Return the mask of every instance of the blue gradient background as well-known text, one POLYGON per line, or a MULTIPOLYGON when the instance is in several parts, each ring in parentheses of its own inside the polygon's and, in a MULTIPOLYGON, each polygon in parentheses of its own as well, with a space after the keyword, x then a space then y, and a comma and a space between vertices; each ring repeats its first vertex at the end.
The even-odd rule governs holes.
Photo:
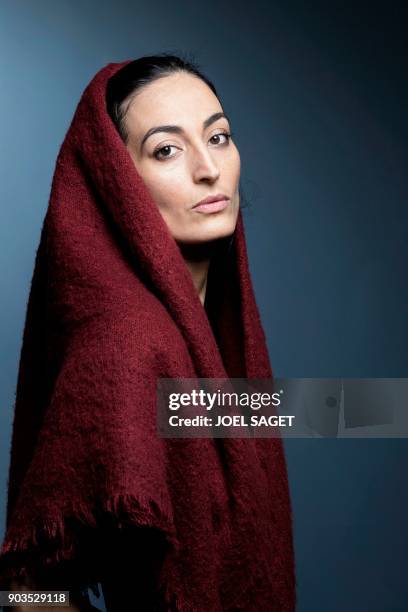
MULTIPOLYGON (((0 6, 0 111, 2 122, 1 171, 1 291, 0 540, 4 533, 5 498, 14 394, 27 298, 40 231, 47 205, 56 156, 82 91, 97 70, 107 63, 162 51, 190 52, 219 89, 225 110, 229 113, 242 160, 242 186, 250 207, 245 212, 250 265, 276 377, 407 377, 407 274, 408 182, 406 172, 408 124, 406 17, 402 2, 261 2, 221 4, 210 0, 204 3, 88 0, 84 2, 38 0, 30 3, 17 0, 0 6)), ((285 440, 294 512, 299 612, 400 612, 408 610, 406 571, 408 564, 408 499, 406 482, 407 440, 313 440, 285 440)))

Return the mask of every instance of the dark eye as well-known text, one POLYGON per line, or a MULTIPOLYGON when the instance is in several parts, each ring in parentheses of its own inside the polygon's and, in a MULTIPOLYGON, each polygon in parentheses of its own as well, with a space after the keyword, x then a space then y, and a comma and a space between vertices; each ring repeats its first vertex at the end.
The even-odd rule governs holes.
POLYGON ((173 145, 166 145, 163 147, 154 152, 154 157, 157 159, 162 159, 172 157, 172 155, 166 154, 173 148, 178 148, 173 145), (160 158, 159 154, 164 153, 160 158))
POLYGON ((229 141, 231 137, 231 134, 229 133, 222 132, 220 133, 214 134, 210 139, 213 143, 214 144, 227 144, 229 141), (220 142, 220 137, 225 137, 225 140, 220 142), (219 139, 214 142, 213 138, 217 139, 219 139))

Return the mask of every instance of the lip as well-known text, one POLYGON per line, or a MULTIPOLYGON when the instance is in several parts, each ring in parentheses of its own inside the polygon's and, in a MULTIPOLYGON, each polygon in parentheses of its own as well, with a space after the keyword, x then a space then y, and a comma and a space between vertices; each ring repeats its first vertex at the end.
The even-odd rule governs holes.
POLYGON ((203 212, 209 212, 209 213, 221 211, 227 207, 229 199, 226 195, 222 194, 214 194, 216 195, 206 197, 202 200, 193 206, 193 209, 203 212))

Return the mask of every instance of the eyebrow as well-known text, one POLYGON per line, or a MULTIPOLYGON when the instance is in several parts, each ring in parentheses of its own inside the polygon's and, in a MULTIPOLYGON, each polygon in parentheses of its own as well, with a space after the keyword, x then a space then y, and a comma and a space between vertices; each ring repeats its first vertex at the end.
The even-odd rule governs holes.
MULTIPOLYGON (((184 129, 179 126, 175 125, 164 125, 155 127, 149 129, 144 136, 141 142, 140 149, 142 149, 143 145, 148 138, 153 134, 160 132, 178 133, 179 134, 183 133, 184 129)), ((229 123, 231 119, 223 112, 216 112, 207 118, 203 123, 203 128, 204 130, 217 120, 221 118, 225 118, 229 123)))

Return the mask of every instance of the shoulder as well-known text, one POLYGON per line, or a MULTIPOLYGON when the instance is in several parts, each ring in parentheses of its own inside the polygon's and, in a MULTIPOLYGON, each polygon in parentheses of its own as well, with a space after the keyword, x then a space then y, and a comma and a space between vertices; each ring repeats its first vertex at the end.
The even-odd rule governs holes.
POLYGON ((128 360, 145 368, 166 360, 166 356, 177 354, 188 358, 187 347, 180 329, 167 309, 156 296, 145 290, 133 296, 127 296, 118 300, 108 309, 91 318, 77 329, 69 344, 74 352, 91 356, 99 362, 102 358, 118 361, 128 360))

